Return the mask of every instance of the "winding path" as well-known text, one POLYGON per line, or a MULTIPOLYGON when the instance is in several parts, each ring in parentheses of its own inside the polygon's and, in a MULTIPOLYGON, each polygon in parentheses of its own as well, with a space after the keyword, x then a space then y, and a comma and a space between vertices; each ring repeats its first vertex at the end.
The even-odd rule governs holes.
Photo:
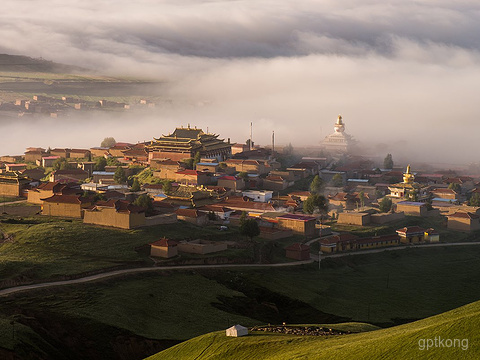
MULTIPOLYGON (((298 261, 285 263, 265 264, 231 264, 209 265, 192 265, 170 266, 148 267, 118 270, 107 272, 76 279, 35 284, 18 286, 0 290, 0 296, 7 296, 19 292, 45 288, 68 285, 85 283, 128 274, 142 273, 160 271, 166 271, 208 269, 233 268, 260 268, 289 267, 318 262, 319 256, 311 253, 311 260, 298 261)), ((464 242, 462 243, 441 243, 433 244, 411 245, 359 251, 335 254, 324 256, 323 258, 350 256, 356 255, 376 253, 387 251, 401 250, 411 248, 427 248, 451 246, 463 246, 480 245, 480 242, 464 242)), ((314 239, 312 242, 319 239, 314 239)))
POLYGON ((286 267, 307 264, 314 262, 314 259, 286 263, 264 264, 231 264, 209 265, 192 265, 172 266, 150 267, 127 269, 108 272, 98 274, 76 279, 26 285, 18 286, 1 290, 0 291, 0 296, 5 296, 19 292, 37 289, 76 284, 85 283, 112 277, 129 274, 149 272, 160 271, 165 271, 206 269, 233 268, 278 267, 286 267))

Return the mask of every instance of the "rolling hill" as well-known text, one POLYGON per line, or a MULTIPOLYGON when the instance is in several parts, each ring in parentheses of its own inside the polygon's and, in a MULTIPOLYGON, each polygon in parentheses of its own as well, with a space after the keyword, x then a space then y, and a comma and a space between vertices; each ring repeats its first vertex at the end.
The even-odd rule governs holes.
POLYGON ((248 337, 236 338, 226 337, 224 332, 216 332, 197 337, 168 349, 148 358, 148 360, 187 359, 248 359, 252 358, 278 360, 285 359, 409 359, 417 358, 438 359, 476 359, 480 358, 480 349, 477 345, 480 339, 480 301, 431 317, 411 323, 390 328, 354 334, 326 337, 286 335, 269 334, 253 332, 248 337))
POLYGON ((80 67, 56 63, 42 58, 32 58, 27 56, 3 54, 0 54, 0 72, 31 72, 54 73, 81 73, 87 71, 86 69, 80 67))

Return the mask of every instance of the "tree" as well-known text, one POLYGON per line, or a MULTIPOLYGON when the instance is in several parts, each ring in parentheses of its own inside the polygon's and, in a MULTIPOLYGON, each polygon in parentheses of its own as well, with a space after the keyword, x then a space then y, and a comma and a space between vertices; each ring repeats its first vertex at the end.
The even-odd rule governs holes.
POLYGON ((151 198, 147 195, 145 194, 141 194, 133 203, 133 204, 144 208, 146 209, 146 214, 151 214, 153 211, 153 202, 151 198))
POLYGON ((123 184, 126 182, 127 178, 125 174, 125 172, 123 168, 119 166, 116 170, 114 174, 114 181, 118 184, 123 184))
POLYGON ((469 206, 480 207, 480 194, 477 192, 476 191, 471 197, 469 201, 469 206))
POLYGON ((94 168, 95 171, 104 171, 107 164, 107 160, 103 157, 97 157, 93 160, 95 161, 94 168))
POLYGON ((359 195, 358 195, 360 202, 361 207, 363 210, 365 203, 365 196, 363 191, 360 191, 359 195))
POLYGON ((288 145, 284 147, 283 152, 285 155, 289 155, 293 154, 293 147, 291 143, 288 144, 288 145))
POLYGON ((112 147, 116 144, 116 140, 112 137, 107 137, 102 141, 100 146, 103 147, 108 148, 112 147))
POLYGON ((379 206, 380 211, 384 213, 389 212, 392 206, 392 201, 390 198, 386 197, 385 197, 380 201, 379 206))
POLYGON ((418 201, 418 192, 417 190, 413 190, 408 192, 407 191, 405 198, 409 201, 414 201, 414 202, 418 201))
POLYGON ((131 191, 133 192, 137 192, 141 190, 140 183, 137 177, 136 176, 133 180, 132 186, 131 187, 131 191))
POLYGON ((248 173, 246 172, 241 172, 237 175, 244 180, 247 180, 248 178, 248 173))
POLYGON ((336 187, 342 187, 343 185, 343 178, 341 174, 338 173, 333 176, 331 181, 333 186, 336 187))
POLYGON ((52 167, 53 165, 54 170, 58 170, 71 169, 73 168, 73 165, 70 164, 66 158, 59 158, 54 161, 52 167))
POLYGON ((186 169, 191 169, 192 171, 194 164, 194 158, 187 158, 189 159, 185 159, 182 161, 186 169))
POLYGON ((322 191, 324 184, 323 180, 317 175, 316 175, 312 181, 310 185, 310 192, 320 194, 322 191))
POLYGON ((245 219, 242 224, 241 222, 240 229, 240 234, 244 235, 250 238, 250 241, 252 241, 254 237, 259 235, 260 233, 260 229, 256 220, 254 219, 245 219))
POLYGON ((172 190, 172 182, 169 180, 165 180, 162 182, 163 186, 163 191, 165 195, 168 195, 172 190))
POLYGON ((391 154, 390 153, 385 157, 384 162, 384 168, 387 169, 392 169, 394 165, 393 159, 391 154))
POLYGON ((460 184, 456 183, 453 183, 453 182, 449 184, 448 189, 451 189, 457 193, 460 193, 461 192, 461 188, 460 184))
POLYGON ((120 166, 123 164, 119 162, 117 158, 113 157, 108 157, 106 160, 107 165, 110 166, 120 166))
POLYGON ((313 194, 312 194, 304 201, 303 205, 303 209, 304 213, 311 214, 312 214, 317 211, 321 213, 324 213, 328 211, 328 203, 327 199, 323 196, 316 193, 313 194))
POLYGON ((198 162, 199 163, 201 161, 201 157, 200 152, 196 152, 195 156, 193 160, 192 168, 194 168, 198 162))

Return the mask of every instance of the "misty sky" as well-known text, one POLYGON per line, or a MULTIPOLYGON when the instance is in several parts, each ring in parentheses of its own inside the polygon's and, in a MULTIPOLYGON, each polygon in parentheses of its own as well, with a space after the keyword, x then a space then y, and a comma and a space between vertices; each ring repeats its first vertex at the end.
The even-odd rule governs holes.
MULTIPOLYGON (((346 123, 346 131, 364 143, 385 143, 379 152, 396 151, 399 157, 420 157, 437 161, 478 161, 480 63, 480 4, 476 1, 289 1, 197 1, 181 0, 163 1, 85 0, 77 2, 46 0, 3 0, 0 16, 0 53, 26 55, 89 68, 110 75, 152 78, 168 82, 162 89, 163 96, 174 100, 175 106, 163 109, 153 116, 137 116, 134 121, 124 118, 94 118, 75 125, 37 120, 29 125, 45 136, 44 142, 30 134, 24 141, 7 142, 0 145, 0 153, 21 153, 26 146, 96 146, 106 135, 133 142, 147 140, 172 131, 174 126, 191 123, 243 143, 249 135, 249 123, 254 122, 254 139, 258 143, 268 143, 273 129, 279 144, 317 144, 331 132, 337 115, 342 114, 346 123), (83 130, 86 124, 95 124, 97 132, 93 134, 83 130), (52 133, 47 131, 49 127, 64 134, 52 133)), ((5 121, 0 122, 0 131, 16 134, 25 126, 25 120, 5 121)))

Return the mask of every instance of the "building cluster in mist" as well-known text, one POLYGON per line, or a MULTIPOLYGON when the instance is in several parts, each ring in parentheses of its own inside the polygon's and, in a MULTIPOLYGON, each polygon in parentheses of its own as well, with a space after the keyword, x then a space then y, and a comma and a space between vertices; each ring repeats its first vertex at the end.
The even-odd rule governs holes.
POLYGON ((54 118, 68 116, 74 113, 92 111, 116 111, 129 110, 135 108, 154 108, 156 103, 148 99, 141 99, 133 103, 118 102, 111 100, 103 99, 96 101, 89 101, 75 97, 63 96, 60 98, 42 95, 34 95, 31 99, 19 98, 14 101, 0 103, 0 112, 8 113, 18 117, 41 116, 46 116, 54 118))
MULTIPOLYGON (((258 222, 263 236, 271 238, 301 234, 307 237, 328 234, 328 229, 317 224, 328 218, 340 223, 364 226, 373 223, 381 224, 399 220, 406 215, 447 217, 448 228, 469 231, 479 228, 480 174, 458 173, 452 170, 437 170, 395 166, 391 153, 380 164, 378 159, 357 155, 355 139, 345 132, 345 123, 340 115, 334 125, 334 132, 324 139, 321 146, 302 149, 302 153, 291 146, 277 147, 272 133, 272 143, 264 147, 255 145, 252 136, 243 144, 234 143, 215 134, 193 126, 177 127, 173 132, 156 137, 149 141, 134 144, 121 142, 106 138, 104 146, 86 149, 70 148, 28 148, 22 156, 0 156, 0 197, 25 198, 29 202, 41 205, 43 215, 81 218, 85 223, 124 228, 131 228, 175 222, 179 219, 201 225, 214 221, 238 223, 243 213, 258 222), (314 190, 310 184, 315 177, 320 184, 314 190), (325 199, 325 204, 316 203, 319 194, 325 199)), ((364 244, 350 238, 348 248, 357 249, 409 242, 436 241, 434 229, 423 229, 425 236, 408 239, 409 228, 398 234, 398 238, 374 239, 364 244)), ((330 239, 325 245, 324 251, 339 251, 342 237, 336 242, 330 239)))

